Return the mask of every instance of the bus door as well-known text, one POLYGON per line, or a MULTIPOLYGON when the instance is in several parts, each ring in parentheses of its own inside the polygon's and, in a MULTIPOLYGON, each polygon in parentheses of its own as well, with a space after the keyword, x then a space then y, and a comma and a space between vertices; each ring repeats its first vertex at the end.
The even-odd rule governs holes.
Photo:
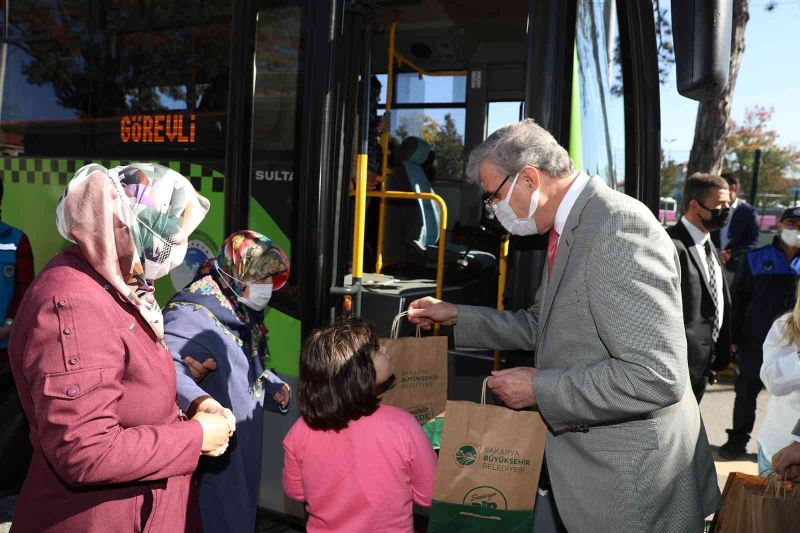
MULTIPOLYGON (((229 193, 242 199, 238 205, 227 198, 230 211, 238 209, 239 224, 265 234, 288 253, 292 274, 286 286, 272 295, 265 322, 269 330, 270 365, 296 392, 301 338, 330 319, 332 312, 328 305, 328 292, 335 276, 336 263, 332 258, 341 254, 342 224, 336 221, 344 212, 338 207, 346 198, 350 174, 349 155, 345 147, 352 134, 356 84, 352 40, 359 40, 362 16, 344 10, 344 2, 312 0, 263 0, 238 4, 233 18, 250 33, 240 45, 245 52, 240 75, 244 105, 241 124, 244 130, 230 134, 242 136, 242 145, 232 148, 242 155, 239 189, 229 193)), ((286 499, 281 488, 283 438, 299 415, 297 401, 293 398, 288 415, 266 413, 259 507, 284 515, 304 516, 303 504, 286 499)), ((228 221, 237 224, 236 215, 228 221)))

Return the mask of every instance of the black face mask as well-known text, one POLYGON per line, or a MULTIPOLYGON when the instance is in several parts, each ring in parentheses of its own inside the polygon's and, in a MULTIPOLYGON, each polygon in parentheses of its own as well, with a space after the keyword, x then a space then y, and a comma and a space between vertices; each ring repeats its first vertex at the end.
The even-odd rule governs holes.
POLYGON ((702 203, 698 202, 700 206, 711 214, 711 218, 707 220, 701 218, 703 224, 708 232, 723 228, 729 216, 730 209, 729 207, 712 209, 705 207, 702 203))

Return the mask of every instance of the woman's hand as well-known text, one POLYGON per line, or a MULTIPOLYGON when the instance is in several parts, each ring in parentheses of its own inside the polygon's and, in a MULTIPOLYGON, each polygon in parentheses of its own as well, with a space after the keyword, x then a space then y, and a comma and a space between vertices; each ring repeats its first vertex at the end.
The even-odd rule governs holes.
POLYGON ((188 368, 194 380, 199 383, 205 378, 207 374, 216 370, 217 366, 215 360, 209 357, 201 363, 189 356, 188 356, 183 359, 184 365, 188 368))
POLYGON ((279 405, 281 409, 285 409, 289 402, 291 397, 291 390, 288 384, 283 384, 280 390, 273 395, 273 398, 278 405, 279 405))
POLYGON ((234 415, 231 410, 224 407, 212 397, 208 395, 204 395, 199 397, 192 401, 187 411, 188 416, 192 417, 198 412, 202 412, 210 414, 222 415, 228 422, 231 432, 235 432, 236 424, 236 420, 234 415))
POLYGON ((229 424, 225 417, 221 415, 202 412, 197 412, 192 419, 197 421, 201 424, 203 431, 203 436, 201 450, 204 455, 215 456, 222 455, 226 450, 228 446, 229 440, 233 433, 229 424))

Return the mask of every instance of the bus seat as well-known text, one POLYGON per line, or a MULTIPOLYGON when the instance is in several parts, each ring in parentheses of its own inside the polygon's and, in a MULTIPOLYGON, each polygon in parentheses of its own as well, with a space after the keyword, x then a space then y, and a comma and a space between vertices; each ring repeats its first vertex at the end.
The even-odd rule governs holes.
MULTIPOLYGON (((386 226, 394 233, 388 233, 390 238, 402 237, 408 245, 407 261, 429 269, 435 267, 437 261, 441 215, 439 205, 432 200, 420 199, 413 203, 405 202, 407 206, 399 207, 390 216, 394 221, 386 226)), ((421 138, 408 136, 398 147, 395 154, 396 166, 389 184, 391 190, 405 190, 419 192, 439 193, 432 186, 423 166, 431 154, 431 146, 421 138)), ((448 230, 459 221, 463 197, 461 193, 462 182, 449 182, 445 185, 437 183, 442 189, 441 194, 448 208, 448 230)), ((494 268, 495 256, 484 252, 470 251, 467 258, 469 263, 479 269, 494 268)), ((451 263, 461 258, 465 250, 463 246, 447 244, 445 261, 451 263)))

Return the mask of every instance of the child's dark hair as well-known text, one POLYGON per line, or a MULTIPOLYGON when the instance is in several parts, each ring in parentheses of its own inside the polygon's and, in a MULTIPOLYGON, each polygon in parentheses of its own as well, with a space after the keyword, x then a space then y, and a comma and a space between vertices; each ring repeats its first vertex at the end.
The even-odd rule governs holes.
POLYGON ((313 429, 338 431, 347 427, 349 422, 374 413, 380 404, 375 391, 376 372, 371 355, 380 348, 373 324, 359 319, 344 319, 315 331, 304 341, 301 353, 299 383, 297 398, 300 412, 307 424, 313 429))

